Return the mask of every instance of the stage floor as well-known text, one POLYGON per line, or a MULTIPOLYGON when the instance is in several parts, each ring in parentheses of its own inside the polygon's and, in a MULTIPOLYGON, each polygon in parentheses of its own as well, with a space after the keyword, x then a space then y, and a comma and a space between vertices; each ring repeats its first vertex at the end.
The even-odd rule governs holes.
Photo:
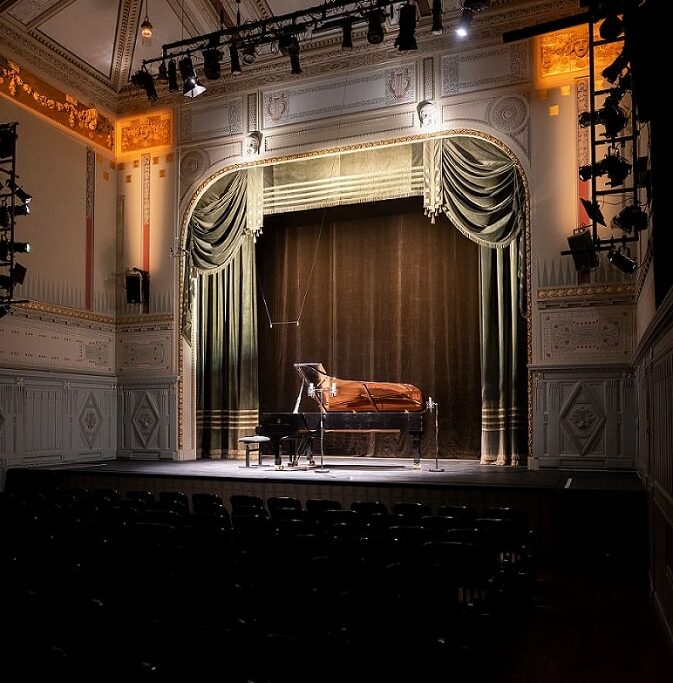
POLYGON ((331 456, 324 458, 322 468, 318 457, 313 468, 301 462, 298 467, 275 468, 271 456, 266 456, 263 465, 246 467, 244 460, 219 460, 203 459, 182 462, 162 461, 114 460, 23 468, 31 470, 125 476, 249 480, 253 482, 268 482, 306 484, 374 484, 462 487, 534 488, 574 490, 612 490, 633 491, 642 489, 638 474, 632 471, 609 472, 594 470, 530 470, 523 466, 482 465, 474 460, 438 459, 422 460, 420 469, 415 469, 410 461, 399 458, 331 456))

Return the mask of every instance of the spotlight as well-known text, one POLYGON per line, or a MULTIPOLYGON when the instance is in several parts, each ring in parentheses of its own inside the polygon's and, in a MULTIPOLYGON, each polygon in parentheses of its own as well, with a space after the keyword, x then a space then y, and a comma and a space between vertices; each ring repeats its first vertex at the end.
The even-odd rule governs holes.
POLYGON ((10 157, 14 154, 15 145, 15 141, 18 137, 15 131, 10 128, 8 124, 0 125, 0 159, 4 159, 10 157))
POLYGON ((352 27, 353 23, 351 18, 345 20, 342 24, 342 38, 341 49, 353 49, 352 34, 352 27))
POLYGON ((458 37, 463 38, 467 37, 469 33, 469 29, 472 21, 473 15, 473 11, 464 7, 461 11, 461 16, 455 28, 455 32, 458 37))
POLYGON ((602 77, 610 83, 614 83, 622 74, 627 67, 629 61, 625 50, 623 49, 615 60, 601 72, 602 77))
POLYGON ((282 33, 278 39, 278 48, 281 54, 285 56, 289 55, 294 45, 298 43, 296 37, 288 33, 282 33))
POLYGON ((284 55, 289 56, 291 65, 291 74, 296 75, 302 74, 301 73, 299 54, 300 48, 299 43, 296 36, 286 33, 284 33, 279 37, 278 44, 279 51, 284 55))
POLYGON ((30 244, 22 242, 11 242, 2 240, 4 241, 0 241, 0 261, 7 261, 10 254, 13 253, 30 253, 30 244))
POLYGON ((587 127, 591 125, 602 125, 606 128, 604 135, 609 138, 615 137, 628 125, 628 118, 623 108, 618 105, 614 100, 608 97, 600 110, 593 112, 584 112, 580 114, 578 119, 580 127, 587 127))
POLYGON ((31 212, 28 204, 24 204, 22 205, 17 205, 12 208, 11 205, 6 205, 0 206, 0 227, 5 228, 9 228, 11 224, 11 220, 12 216, 16 217, 17 216, 27 215, 31 212))
POLYGON ((417 42, 415 37, 416 19, 416 6, 408 2, 399 9, 399 33, 395 40, 394 45, 400 51, 417 50, 417 42))
POLYGON ((604 218, 600 208, 597 202, 592 202, 586 199, 582 198, 580 200, 588 216, 591 220, 604 226, 608 226, 607 225, 604 218))
POLYGON ((599 264, 598 253, 594 244, 591 234, 586 228, 583 227, 576 230, 567 239, 576 270, 581 271, 593 270, 597 268, 599 264))
POLYGON ((443 32, 443 28, 442 19, 443 11, 442 0, 433 0, 432 9, 432 28, 431 30, 433 35, 441 35, 443 32))
POLYGON ((232 42, 229 47, 230 61, 230 72, 232 76, 236 76, 242 73, 239 56, 238 50, 236 44, 232 42))
POLYGON ((295 75, 299 75, 302 73, 300 65, 299 52, 298 51, 290 53, 291 74, 295 75))
POLYGON ((370 44, 380 44, 384 38, 384 31, 382 23, 383 15, 381 9, 377 9, 368 14, 368 24, 367 39, 370 44))
POLYGON ((625 207, 616 215, 612 219, 610 225, 611 229, 619 229, 631 235, 634 231, 641 231, 646 229, 648 224, 648 216, 641 208, 636 205, 630 205, 625 207))
POLYGON ((614 14, 606 17, 599 27, 599 32, 602 39, 606 41, 614 41, 622 34, 624 27, 622 19, 618 15, 614 14))
POLYGON ((168 64, 167 74, 168 80, 168 90, 171 92, 177 92, 179 89, 179 85, 177 79, 177 68, 175 60, 171 59, 168 64))
POLYGON ((7 182, 7 186, 12 190, 16 197, 17 197, 25 204, 29 204, 32 200, 32 196, 26 192, 19 186, 15 182, 11 177, 7 182))
POLYGON ((163 83, 167 83, 169 80, 166 64, 163 60, 160 65, 158 70, 157 81, 163 83))
POLYGON ((157 101, 158 97, 155 87, 154 80, 150 73, 146 71, 144 67, 131 76, 131 82, 138 87, 142 88, 144 90, 149 101, 153 102, 157 101))
POLYGON ((198 80, 191 58, 188 56, 179 61, 179 67, 181 75, 183 79, 183 96, 193 98, 203 93, 206 89, 198 80))
POLYGON ((628 248, 622 245, 621 247, 613 248, 609 251, 607 257, 609 262, 623 272, 627 274, 633 274, 637 268, 637 262, 630 257, 630 253, 628 248))
POLYGON ((601 176, 607 174, 610 181, 608 184, 612 187, 622 184, 628 175, 631 169, 631 164, 617 153, 612 154, 607 154, 601 161, 579 167, 579 176, 581 180, 585 181, 595 176, 601 176))
POLYGON ((252 45, 246 45, 242 52, 242 56, 241 58, 244 64, 248 65, 252 65, 256 60, 257 54, 257 50, 256 46, 252 45))
POLYGON ((204 76, 209 80, 216 80, 220 78, 221 72, 220 64, 221 52, 215 48, 211 47, 202 51, 203 61, 203 68, 204 76))
POLYGON ((25 267, 17 263, 13 267, 10 275, 4 275, 0 276, 0 287, 9 290, 15 284, 22 284, 25 278, 27 271, 25 267))

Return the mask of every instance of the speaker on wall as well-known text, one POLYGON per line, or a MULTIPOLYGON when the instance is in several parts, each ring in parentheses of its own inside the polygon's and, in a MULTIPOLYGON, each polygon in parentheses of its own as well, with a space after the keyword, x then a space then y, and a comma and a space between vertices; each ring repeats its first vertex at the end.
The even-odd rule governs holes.
POLYGON ((125 286, 127 303, 132 304, 143 304, 148 302, 149 294, 149 272, 136 268, 130 268, 126 274, 126 282, 125 286))

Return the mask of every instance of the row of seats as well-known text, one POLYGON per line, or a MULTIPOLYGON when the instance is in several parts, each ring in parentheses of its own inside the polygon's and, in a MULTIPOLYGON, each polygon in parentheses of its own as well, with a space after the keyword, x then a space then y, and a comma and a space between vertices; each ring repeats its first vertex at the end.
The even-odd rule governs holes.
POLYGON ((148 493, 54 489, 0 494, 0 570, 13 588, 5 600, 10 660, 29 675, 62 674, 72 679, 110 676, 172 681, 176 675, 203 676, 226 670, 228 680, 267 683, 289 680, 342 680, 360 668, 364 657, 377 669, 366 678, 395 680, 405 665, 456 669, 458 680, 471 681, 483 630, 496 630, 505 619, 509 624, 529 599, 534 583, 524 515, 504 508, 490 518, 464 507, 439 516, 421 505, 405 505, 389 510, 377 503, 353 503, 348 510, 331 500, 301 501, 284 496, 265 499, 233 495, 227 503, 210 494, 148 493), (451 523, 441 539, 426 536, 435 519, 457 520, 464 513, 462 525, 451 523), (487 518, 493 522, 491 531, 478 530, 487 518), (317 651, 329 656, 329 665, 314 656, 317 651), (510 532, 516 543, 502 541, 510 532))

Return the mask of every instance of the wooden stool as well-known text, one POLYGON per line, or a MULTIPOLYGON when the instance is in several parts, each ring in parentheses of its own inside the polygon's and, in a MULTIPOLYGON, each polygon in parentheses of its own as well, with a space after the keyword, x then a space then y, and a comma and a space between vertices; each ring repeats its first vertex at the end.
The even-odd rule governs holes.
POLYGON ((258 461, 257 466, 262 466, 262 449, 261 451, 262 444, 269 442, 270 438, 266 436, 258 435, 248 436, 240 438, 238 441, 245 445, 245 458, 246 462, 245 467, 250 467, 250 456, 251 452, 257 452, 257 459, 258 461))

